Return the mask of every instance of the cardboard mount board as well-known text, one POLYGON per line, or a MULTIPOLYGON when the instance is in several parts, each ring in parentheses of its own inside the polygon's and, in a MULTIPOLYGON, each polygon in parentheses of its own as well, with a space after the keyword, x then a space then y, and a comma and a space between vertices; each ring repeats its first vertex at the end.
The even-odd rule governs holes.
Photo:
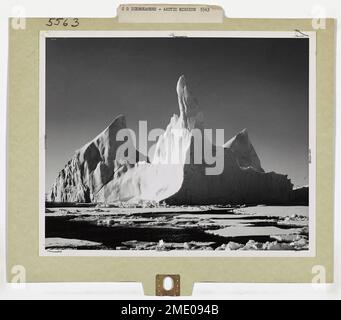
POLYGON ((9 19, 8 141, 7 258, 7 278, 10 283, 21 265, 25 269, 25 282, 117 282, 121 281, 142 282, 145 295, 168 294, 158 287, 165 275, 174 276, 177 290, 171 290, 170 295, 190 295, 195 282, 272 283, 311 283, 321 267, 325 274, 325 281, 329 283, 333 282, 333 208, 334 150, 335 56, 335 19, 326 19, 324 28, 316 28, 311 19, 230 19, 225 17, 222 9, 216 6, 194 5, 121 5, 118 10, 119 16, 112 18, 27 18, 24 22, 16 18, 9 19), (314 217, 315 249, 312 255, 304 257, 296 256, 208 256, 102 256, 65 256, 55 255, 41 256, 40 251, 40 177, 39 156, 41 140, 39 128, 41 99, 40 86, 40 45, 41 35, 74 32, 120 32, 135 32, 169 32, 175 36, 182 36, 188 32, 290 32, 299 37, 305 37, 308 33, 315 39, 316 49, 315 61, 316 75, 316 85, 309 89, 315 91, 316 107, 315 117, 316 135, 315 170, 313 174, 316 181, 315 191, 313 195, 315 203, 314 217))

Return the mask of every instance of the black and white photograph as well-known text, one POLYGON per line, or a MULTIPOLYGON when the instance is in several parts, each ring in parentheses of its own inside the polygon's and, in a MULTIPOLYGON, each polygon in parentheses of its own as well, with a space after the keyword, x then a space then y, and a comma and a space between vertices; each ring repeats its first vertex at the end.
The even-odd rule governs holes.
POLYGON ((41 254, 166 255, 302 255, 310 253, 314 247, 314 180, 315 128, 314 65, 314 39, 311 34, 295 32, 159 32, 55 32, 41 35, 40 58, 40 183, 41 193, 40 236, 41 254))

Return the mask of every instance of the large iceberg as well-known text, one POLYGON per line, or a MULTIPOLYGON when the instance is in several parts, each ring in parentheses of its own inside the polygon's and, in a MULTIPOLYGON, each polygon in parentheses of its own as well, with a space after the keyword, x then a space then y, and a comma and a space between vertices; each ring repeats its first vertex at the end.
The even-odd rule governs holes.
POLYGON ((54 202, 98 202, 113 203, 119 201, 135 202, 146 201, 165 201, 172 204, 290 204, 293 198, 293 185, 286 175, 270 172, 264 172, 259 158, 249 138, 248 131, 244 129, 227 142, 220 145, 214 145, 205 133, 204 127, 203 116, 195 99, 188 88, 184 76, 180 76, 176 89, 178 98, 179 110, 179 115, 173 115, 165 131, 159 136, 150 159, 143 155, 137 150, 133 139, 129 139, 129 133, 126 140, 117 139, 117 135, 122 129, 126 129, 126 124, 124 116, 119 116, 101 133, 93 140, 75 152, 74 156, 61 171, 51 189, 50 200, 54 202), (222 163, 222 170, 217 174, 210 174, 214 165, 206 161, 205 153, 208 145, 211 150, 216 162, 222 163), (123 146, 130 151, 126 157, 120 150, 123 146))

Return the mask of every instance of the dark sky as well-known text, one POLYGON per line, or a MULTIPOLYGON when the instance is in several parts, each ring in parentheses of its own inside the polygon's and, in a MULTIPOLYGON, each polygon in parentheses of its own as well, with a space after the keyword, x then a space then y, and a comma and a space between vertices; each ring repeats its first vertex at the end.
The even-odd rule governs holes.
POLYGON ((138 120, 147 120, 149 129, 166 127, 172 115, 178 112, 177 98, 175 88, 179 75, 184 74, 191 90, 198 100, 205 117, 205 127, 216 129, 225 129, 225 141, 244 128, 248 129, 250 138, 265 170, 288 174, 295 185, 308 185, 308 96, 309 46, 308 39, 215 38, 176 38, 58 38, 46 40, 46 131, 47 139, 46 162, 46 191, 50 188, 56 176, 75 151, 102 131, 119 114, 125 114, 128 127, 137 131, 138 120))

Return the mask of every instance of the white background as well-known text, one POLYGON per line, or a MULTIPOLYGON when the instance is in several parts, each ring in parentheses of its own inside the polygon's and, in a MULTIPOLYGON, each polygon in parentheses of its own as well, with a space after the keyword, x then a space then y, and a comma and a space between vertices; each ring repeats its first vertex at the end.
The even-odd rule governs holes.
MULTIPOLYGON (((58 0, 53 1, 41 0, 0 0, 0 64, 0 194, 0 299, 59 299, 152 299, 156 298, 143 296, 142 284, 137 283, 71 284, 67 283, 57 284, 29 284, 17 286, 6 284, 5 279, 5 257, 6 193, 6 133, 7 69, 8 47, 8 17, 16 15, 18 6, 25 8, 26 17, 112 17, 116 15, 116 7, 120 4, 129 3, 129 1, 123 1, 104 0, 100 2, 92 0, 58 0)), ((339 213, 341 206, 341 198, 337 196, 341 190, 341 179, 340 166, 336 166, 335 196, 335 285, 291 284, 195 284, 192 298, 197 299, 328 299, 341 298, 341 232, 337 232, 341 227, 341 217, 339 213)), ((276 1, 264 0, 194 1, 187 0, 184 3, 202 3, 219 5, 224 8, 226 16, 232 18, 309 18, 325 16, 341 19, 341 0, 335 0, 280 0, 276 1)), ((340 62, 341 56, 339 52, 341 40, 340 26, 338 26, 337 35, 337 82, 340 77, 340 62)), ((336 131, 336 163, 341 163, 340 126, 336 131)), ((339 109, 340 85, 337 85, 337 124, 341 122, 339 109)), ((163 3, 166 1, 135 0, 131 3, 163 3)), ((182 2, 168 0, 167 3, 180 3, 182 2)))

